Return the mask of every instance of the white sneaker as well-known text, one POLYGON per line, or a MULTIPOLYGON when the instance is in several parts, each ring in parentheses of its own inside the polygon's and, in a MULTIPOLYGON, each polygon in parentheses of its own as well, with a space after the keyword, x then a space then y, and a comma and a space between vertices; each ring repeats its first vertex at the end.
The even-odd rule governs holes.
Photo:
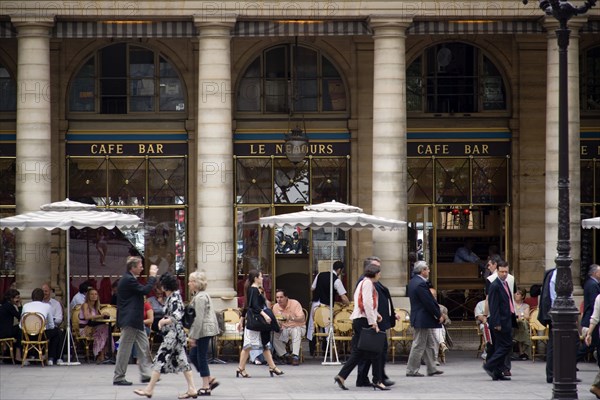
POLYGON ((47 362, 48 367, 49 366, 53 366, 54 364, 53 360, 49 359, 47 362))
POLYGON ((60 358, 58 360, 57 358, 56 365, 60 366, 63 365, 64 365, 64 361, 60 358))

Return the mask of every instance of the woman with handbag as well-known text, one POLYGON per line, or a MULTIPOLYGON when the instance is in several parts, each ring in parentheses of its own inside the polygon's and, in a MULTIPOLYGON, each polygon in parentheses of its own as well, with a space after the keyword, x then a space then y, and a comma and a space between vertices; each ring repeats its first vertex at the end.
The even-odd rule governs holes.
POLYGON ((377 264, 371 263, 364 269, 364 278, 357 287, 354 294, 354 309, 351 315, 353 329, 352 346, 352 351, 350 357, 339 372, 334 378, 335 383, 343 390, 349 390, 345 385, 345 380, 362 359, 370 359, 373 370, 373 388, 381 390, 390 390, 390 388, 385 386, 382 382, 381 364, 377 360, 378 355, 383 349, 383 342, 381 342, 381 349, 370 346, 369 350, 360 350, 368 345, 374 344, 375 340, 361 342, 361 336, 370 333, 378 334, 379 330, 377 322, 382 318, 377 311, 377 305, 378 297, 374 284, 379 280, 381 275, 380 268, 377 264), (374 331, 369 331, 370 327, 374 331))
MULTIPOLYGON (((266 299, 259 289, 262 288, 263 278, 261 271, 254 269, 249 271, 247 280, 245 284, 245 321, 243 347, 240 356, 239 365, 236 373, 236 377, 250 378, 250 375, 246 372, 245 367, 249 357, 250 350, 255 349, 262 349, 264 357, 268 364, 271 377, 274 375, 282 375, 283 373, 274 363, 271 352, 268 346, 271 339, 272 322, 277 323, 273 319, 267 312, 268 308, 266 299), (263 323, 264 327, 260 328, 262 330, 253 330, 259 327, 256 325, 251 325, 251 323, 260 319, 263 323)), ((240 321, 240 330, 242 323, 240 321)))
POLYGON ((183 301, 179 291, 179 284, 176 277, 168 273, 164 273, 160 279, 160 283, 164 290, 167 297, 164 310, 164 316, 158 323, 158 327, 163 337, 163 339, 154 359, 150 380, 144 389, 136 389, 133 393, 143 397, 151 398, 153 394, 154 388, 159 379, 161 374, 183 372, 187 385, 187 391, 177 399, 197 398, 198 394, 197 390, 195 386, 191 368, 189 364, 185 348, 186 340, 186 336, 181 321, 184 311, 183 301))
POLYGON ((210 296, 206 291, 208 281, 204 271, 194 271, 189 276, 188 285, 191 292, 195 294, 189 304, 195 309, 195 316, 194 321, 189 331, 189 336, 188 341, 191 347, 189 356, 192 363, 196 368, 202 378, 203 387, 197 391, 199 396, 211 395, 212 390, 220 384, 210 373, 207 356, 208 347, 213 337, 219 334, 219 328, 217 319, 210 296))

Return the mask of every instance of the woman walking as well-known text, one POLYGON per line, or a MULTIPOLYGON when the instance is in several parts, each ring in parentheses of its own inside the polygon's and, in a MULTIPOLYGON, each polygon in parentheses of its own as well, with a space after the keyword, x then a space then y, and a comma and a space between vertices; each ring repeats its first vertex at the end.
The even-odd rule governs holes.
POLYGON ((380 267, 372 262, 364 269, 364 278, 357 287, 354 294, 354 307, 353 312, 350 317, 353 326, 352 349, 351 355, 334 379, 334 380, 342 390, 349 390, 345 385, 345 380, 362 359, 370 359, 373 371, 373 388, 383 390, 391 390, 382 383, 381 363, 377 362, 378 353, 363 351, 358 349, 358 345, 361 334, 363 328, 373 328, 377 333, 379 330, 377 322, 382 318, 377 311, 377 292, 374 285, 380 278, 380 267))
POLYGON ((210 373, 207 357, 208 347, 213 337, 219 334, 218 322, 216 316, 211 299, 206 291, 207 283, 206 273, 202 271, 195 271, 190 274, 188 284, 190 291, 195 294, 189 304, 195 309, 196 316, 189 332, 189 342, 191 347, 190 358, 202 378, 202 388, 197 391, 199 396, 211 395, 212 390, 220 384, 210 373))
MULTIPOLYGON (((254 331, 244 327, 244 334, 243 347, 240 356, 239 365, 236 373, 236 377, 250 378, 250 375, 246 372, 245 367, 249 357, 250 350, 261 349, 269 367, 270 376, 284 374, 274 363, 271 352, 268 346, 271 338, 271 331, 254 331)), ((245 303, 246 314, 250 309, 256 313, 260 313, 267 323, 271 324, 271 319, 268 314, 263 311, 263 308, 267 307, 267 300, 261 292, 263 281, 263 274, 259 271, 255 269, 249 271, 247 280, 245 284, 245 303)))
POLYGON ((165 304, 165 312, 164 316, 158 323, 158 327, 163 336, 163 340, 154 359, 151 377, 149 382, 145 389, 133 390, 136 395, 152 398, 154 388, 162 373, 178 372, 182 371, 186 380, 188 387, 186 392, 177 399, 197 398, 197 390, 195 386, 192 373, 185 350, 186 336, 181 323, 184 310, 183 302, 179 292, 177 279, 173 275, 166 273, 160 277, 160 283, 167 296, 165 304))

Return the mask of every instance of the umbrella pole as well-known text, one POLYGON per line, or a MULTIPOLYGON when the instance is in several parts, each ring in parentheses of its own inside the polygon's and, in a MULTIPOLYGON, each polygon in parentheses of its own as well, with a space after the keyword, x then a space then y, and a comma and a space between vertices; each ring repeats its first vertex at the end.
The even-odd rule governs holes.
MULTIPOLYGON (((72 343, 75 350, 75 344, 74 340, 72 336, 71 325, 70 295, 70 228, 66 230, 67 239, 66 237, 66 277, 67 311, 68 309, 67 316, 66 341, 67 343, 67 362, 62 364, 67 366, 72 365, 80 365, 80 361, 71 361, 71 345, 72 343)), ((78 360, 78 357, 75 352, 75 356, 78 360)))
POLYGON ((322 365, 340 365, 334 336, 333 317, 334 298, 333 295, 333 281, 334 247, 334 228, 332 225, 331 236, 330 259, 330 307, 330 315, 326 349, 322 365), (333 352, 335 352, 335 362, 333 359, 333 352), (328 354, 330 361, 327 361, 328 354))

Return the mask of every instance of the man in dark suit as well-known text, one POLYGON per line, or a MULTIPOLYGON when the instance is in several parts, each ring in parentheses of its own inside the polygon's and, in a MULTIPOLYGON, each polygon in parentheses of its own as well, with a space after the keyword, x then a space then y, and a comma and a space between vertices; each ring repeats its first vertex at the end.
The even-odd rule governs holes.
MULTIPOLYGON (((375 288, 378 294, 378 312, 382 318, 378 323, 380 331, 385 332, 395 325, 396 320, 400 317, 396 315, 389 289, 382 284, 380 280, 375 283, 375 288)), ((356 386, 366 386, 371 387, 372 385, 368 378, 368 372, 371 365, 371 359, 362 359, 358 365, 358 370, 356 386)), ((396 383, 388 378, 385 372, 385 365, 387 358, 388 343, 385 341, 383 350, 379 355, 377 361, 381 366, 382 383, 386 386, 391 386, 396 383)), ((371 264, 381 268, 381 261, 378 257, 372 256, 366 259, 363 263, 364 270, 371 264)), ((357 285, 363 280, 364 274, 359 279, 357 285)))
POLYGON ((433 349, 435 343, 432 329, 437 328, 441 328, 444 318, 441 313, 439 305, 436 300, 430 292, 428 282, 430 270, 428 264, 424 261, 417 261, 413 269, 414 274, 408 286, 408 293, 411 308, 410 313, 410 320, 414 330, 414 336, 408 360, 406 374, 409 377, 420 377, 425 376, 418 372, 423 358, 426 364, 428 376, 439 375, 444 372, 437 369, 432 351, 425 351, 430 348, 433 349))
MULTIPOLYGON (((589 326, 595 300, 600 293, 600 266, 596 264, 593 264, 589 266, 588 277, 584 284, 584 307, 581 320, 582 334, 585 337, 589 326)), ((582 361, 590 350, 596 350, 599 355, 600 353, 600 343, 598 330, 594 330, 592 333, 592 342, 591 346, 588 346, 584 343, 581 344, 577 356, 577 361, 582 361)), ((597 363, 600 367, 600 357, 598 357, 597 363)))
POLYGON ((148 279, 145 285, 140 284, 136 278, 143 272, 142 258, 138 257, 128 257, 127 262, 127 272, 120 278, 117 291, 117 324, 121 332, 113 380, 113 385, 132 385, 130 381, 125 380, 127 368, 133 345, 135 344, 138 352, 138 359, 142 383, 149 382, 151 373, 151 359, 148 338, 145 332, 143 320, 144 310, 144 295, 148 294, 155 285, 158 268, 155 264, 150 266, 148 279))
POLYGON ((493 380, 510 380, 510 377, 506 376, 502 373, 504 366, 505 357, 512 351, 512 332, 513 328, 516 324, 516 318, 514 306, 507 281, 509 266, 504 262, 498 263, 497 273, 498 277, 490 284, 488 298, 490 314, 488 318, 488 322, 492 336, 493 347, 492 354, 488 354, 487 360, 483 367, 484 369, 493 380))

